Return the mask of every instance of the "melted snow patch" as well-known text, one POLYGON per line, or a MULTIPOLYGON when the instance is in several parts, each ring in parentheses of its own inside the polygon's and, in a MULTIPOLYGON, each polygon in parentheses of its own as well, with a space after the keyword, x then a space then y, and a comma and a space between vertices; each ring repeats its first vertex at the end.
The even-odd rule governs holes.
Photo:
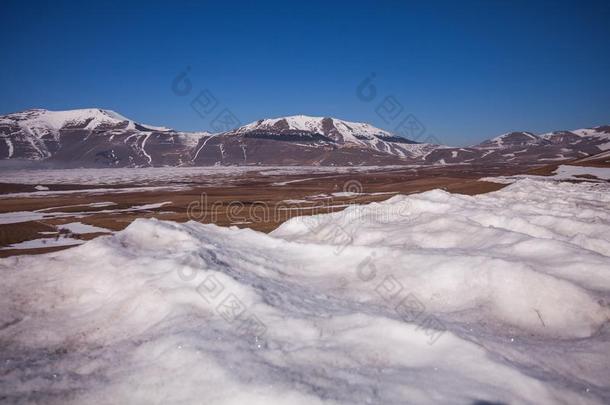
POLYGON ((41 220, 72 217, 79 218, 97 214, 115 214, 129 212, 147 211, 157 209, 172 203, 171 201, 166 202, 146 204, 120 209, 106 209, 95 211, 69 212, 59 212, 57 211, 49 212, 49 210, 59 208, 85 206, 104 207, 115 205, 115 203, 98 203, 103 205, 88 204, 49 208, 36 211, 24 211, 0 213, 0 224, 10 224, 41 220))
POLYGON ((529 179, 543 181, 564 181, 568 180, 572 181, 597 182, 610 180, 610 168, 605 168, 581 166, 561 165, 553 172, 553 176, 525 175, 502 176, 481 178, 480 181, 493 182, 503 184, 511 184, 520 180, 529 179))
POLYGON ((78 222, 72 222, 70 223, 58 225, 58 228, 66 229, 73 233, 77 234, 98 233, 112 233, 112 231, 106 228, 99 227, 78 222))
POLYGON ((610 168, 589 167, 561 165, 555 172, 555 177, 564 178, 577 178, 577 176, 587 175, 591 175, 596 177, 600 179, 610 180, 610 168))
POLYGON ((71 246, 78 245, 84 243, 84 240, 75 239, 68 237, 53 237, 51 238, 41 238, 22 242, 14 244, 4 247, 0 248, 0 250, 12 250, 35 249, 52 247, 67 246, 71 246))

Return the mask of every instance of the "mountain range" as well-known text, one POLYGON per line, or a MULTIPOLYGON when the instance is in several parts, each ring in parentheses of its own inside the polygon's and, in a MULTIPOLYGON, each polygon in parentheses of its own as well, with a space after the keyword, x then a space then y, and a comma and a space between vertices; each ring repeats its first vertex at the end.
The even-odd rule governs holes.
POLYGON ((61 111, 34 109, 0 116, 0 159, 44 161, 60 167, 120 167, 169 166, 252 165, 389 165, 422 164, 432 165, 455 164, 533 165, 586 157, 610 149, 610 125, 569 131, 559 131, 538 135, 528 132, 510 132, 469 147, 456 147, 416 142, 364 123, 351 122, 329 117, 311 117, 302 115, 260 120, 226 132, 214 134, 207 132, 185 132, 138 123, 110 110, 98 109, 84 109, 61 111))

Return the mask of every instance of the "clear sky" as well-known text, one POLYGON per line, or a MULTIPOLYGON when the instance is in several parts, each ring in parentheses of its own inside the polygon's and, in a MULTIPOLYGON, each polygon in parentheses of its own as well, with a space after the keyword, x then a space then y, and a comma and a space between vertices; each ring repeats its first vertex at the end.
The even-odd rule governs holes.
POLYGON ((3 56, 0 65, 0 114, 31 108, 62 109, 93 107, 109 108, 140 122, 186 130, 208 130, 213 116, 200 116, 189 105, 204 89, 216 99, 217 111, 227 108, 244 124, 261 118, 300 114, 335 117, 366 122, 392 131, 396 123, 377 113, 378 105, 390 96, 403 107, 402 114, 414 114, 428 132, 446 144, 467 145, 511 130, 547 131, 610 124, 610 1, 387 1, 179 1, 169 2, 56 1, 4 1, 1 8, 0 47, 3 56), (192 91, 182 97, 172 90, 172 80, 187 68, 192 91), (357 87, 373 72, 374 99, 358 97, 357 87))

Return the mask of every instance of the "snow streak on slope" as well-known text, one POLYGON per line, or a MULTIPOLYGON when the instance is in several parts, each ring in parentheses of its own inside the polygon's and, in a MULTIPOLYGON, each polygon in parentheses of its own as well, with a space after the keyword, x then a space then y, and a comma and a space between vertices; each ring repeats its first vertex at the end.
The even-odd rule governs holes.
POLYGON ((292 219, 268 235, 250 230, 139 219, 123 231, 60 253, 1 260, 0 296, 0 391, 8 402, 101 403, 312 404, 495 403, 543 404, 604 403, 610 402, 610 307, 610 188, 601 184, 569 184, 523 180, 494 193, 474 197, 450 194, 439 190, 408 196, 398 196, 382 203, 351 207, 340 213, 292 219), (244 327, 243 319, 258 320, 256 329, 244 327))

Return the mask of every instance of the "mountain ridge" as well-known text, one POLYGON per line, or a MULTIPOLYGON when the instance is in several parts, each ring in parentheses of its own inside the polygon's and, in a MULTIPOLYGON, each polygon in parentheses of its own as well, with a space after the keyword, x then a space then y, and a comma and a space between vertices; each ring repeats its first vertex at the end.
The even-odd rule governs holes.
POLYGON ((48 161, 69 166, 117 166, 247 165, 266 164, 289 165, 366 165, 443 164, 531 164, 585 157, 610 149, 610 125, 567 131, 555 131, 539 135, 526 131, 515 131, 503 134, 469 147, 457 147, 416 142, 367 123, 348 121, 332 117, 315 117, 300 115, 261 119, 222 133, 176 131, 170 128, 139 123, 111 110, 96 108, 58 111, 32 109, 0 116, 0 159, 19 159, 48 161))

